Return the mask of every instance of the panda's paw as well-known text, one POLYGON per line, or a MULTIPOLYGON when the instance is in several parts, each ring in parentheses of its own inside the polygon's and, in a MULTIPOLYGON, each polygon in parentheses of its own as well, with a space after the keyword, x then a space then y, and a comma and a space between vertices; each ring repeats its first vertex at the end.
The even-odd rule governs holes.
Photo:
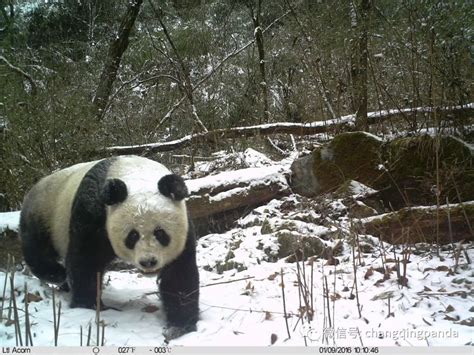
MULTIPOLYGON (((84 302, 76 301, 72 300, 70 304, 70 308, 84 308, 88 309, 97 310, 97 308, 96 303, 84 302)), ((121 311, 121 310, 114 307, 107 306, 103 303, 101 301, 100 310, 101 311, 112 310, 121 311)))
POLYGON ((82 308, 91 309, 95 309, 95 304, 91 304, 87 302, 83 302, 72 300, 70 304, 70 308, 82 308))
POLYGON ((118 308, 110 306, 105 306, 107 305, 102 304, 100 310, 103 311, 109 310, 113 310, 121 312, 122 310, 118 308))
POLYGON ((197 331, 197 328, 195 324, 191 325, 185 326, 184 327, 172 326, 167 327, 163 332, 163 335, 165 339, 166 344, 167 343, 172 340, 180 337, 185 334, 192 332, 197 331))

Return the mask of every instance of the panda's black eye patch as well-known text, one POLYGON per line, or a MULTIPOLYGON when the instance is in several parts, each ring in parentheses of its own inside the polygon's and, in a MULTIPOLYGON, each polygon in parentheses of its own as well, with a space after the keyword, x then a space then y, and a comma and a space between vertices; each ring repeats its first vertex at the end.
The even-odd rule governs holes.
POLYGON ((154 235, 158 242, 162 244, 163 246, 167 246, 170 242, 170 238, 166 232, 162 229, 158 227, 154 230, 154 235))
POLYGON ((127 248, 132 249, 133 249, 140 238, 139 233, 134 229, 130 231, 125 240, 125 244, 127 248))

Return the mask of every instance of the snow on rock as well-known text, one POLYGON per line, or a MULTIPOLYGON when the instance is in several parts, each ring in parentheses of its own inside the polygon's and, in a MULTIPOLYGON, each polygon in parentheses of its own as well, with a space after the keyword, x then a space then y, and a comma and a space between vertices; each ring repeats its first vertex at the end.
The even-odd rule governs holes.
POLYGON ((372 133, 364 131, 360 131, 360 133, 361 133, 369 137, 370 137, 375 140, 380 142, 384 142, 384 139, 372 133))
POLYGON ((375 194, 377 191, 357 181, 353 180, 352 179, 349 183, 348 189, 351 194, 356 199, 365 197, 369 195, 375 194))
POLYGON ((337 199, 329 203, 330 206, 334 211, 343 212, 347 210, 347 206, 342 202, 342 199, 337 199))
POLYGON ((260 227, 252 227, 244 230, 239 229, 235 229, 223 234, 211 234, 203 237, 199 240, 197 257, 199 266, 208 271, 212 271, 222 275, 225 271, 234 270, 241 271, 247 269, 251 266, 259 264, 263 261, 271 261, 276 255, 279 248, 275 237, 271 236, 266 236, 259 233, 260 227))

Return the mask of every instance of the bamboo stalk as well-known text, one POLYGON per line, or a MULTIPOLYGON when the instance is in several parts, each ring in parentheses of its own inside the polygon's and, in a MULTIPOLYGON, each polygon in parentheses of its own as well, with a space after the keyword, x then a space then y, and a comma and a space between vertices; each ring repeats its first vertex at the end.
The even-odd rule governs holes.
MULTIPOLYGON (((10 260, 9 268, 7 271, 7 276, 11 278, 12 277, 14 277, 14 271, 13 271, 15 263, 15 257, 9 254, 10 260), (11 276, 10 274, 11 272, 11 276)), ((13 307, 13 299, 11 296, 9 300, 8 314, 7 319, 10 320, 12 319, 13 307)))
POLYGON ((311 264, 311 271, 310 280, 310 284, 311 290, 310 288, 310 293, 311 301, 310 299, 311 307, 311 311, 314 316, 315 311, 314 313, 314 277, 313 273, 314 269, 314 261, 312 261, 311 264))
POLYGON ((291 340, 291 336, 289 328, 287 314, 286 307, 286 303, 285 296, 284 287, 283 268, 281 270, 281 281, 282 295, 283 305, 284 315, 286 326, 288 336, 291 340))
POLYGON ((101 346, 104 346, 105 342, 105 322, 102 322, 102 335, 101 346))
POLYGON ((57 333, 57 324, 56 307, 56 303, 55 290, 53 287, 52 292, 52 297, 53 315, 53 323, 54 341, 54 346, 57 346, 57 342, 58 338, 57 333))
POLYGON ((60 300, 58 303, 57 324, 57 328, 55 333, 56 335, 56 342, 58 341, 59 335, 60 324, 61 318, 62 303, 60 300))
POLYGON ((328 312, 329 329, 330 328, 332 328, 332 323, 330 307, 329 296, 329 291, 327 279, 327 276, 324 276, 325 289, 326 295, 326 304, 328 312))
POLYGON ((101 295, 101 275, 99 271, 96 276, 96 283, 97 288, 96 299, 96 345, 99 346, 100 344, 100 315, 101 295))
POLYGON ((92 325, 90 322, 88 325, 88 333, 86 346, 90 346, 91 336, 92 329, 92 325))
POLYGON ((23 346, 23 343, 21 334, 19 318, 17 305, 15 292, 14 283, 14 271, 10 276, 11 298, 13 303, 14 323, 15 327, 16 345, 19 346, 23 346))
POLYGON ((58 308, 56 311, 56 291, 57 290, 53 289, 53 318, 54 338, 54 346, 58 346, 58 342, 60 325, 61 315, 62 303, 60 300, 58 303, 58 308))
POLYGON ((31 331, 31 325, 29 313, 29 306, 28 287, 26 281, 24 287, 25 291, 25 297, 24 301, 25 305, 25 338, 26 346, 33 346, 33 341, 31 331))
POLYGON ((11 257, 9 253, 7 256, 7 267, 6 269, 4 282, 2 295, 2 299, 0 311, 0 320, 3 320, 3 316, 4 306, 6 295, 6 290, 8 278, 8 276, 10 268, 10 263, 11 257))
POLYGON ((354 285, 356 293, 356 297, 357 307, 359 315, 359 318, 362 318, 361 312, 361 308, 359 298, 357 280, 357 270, 355 254, 355 238, 353 238, 352 247, 352 259, 353 263, 354 279, 354 285))

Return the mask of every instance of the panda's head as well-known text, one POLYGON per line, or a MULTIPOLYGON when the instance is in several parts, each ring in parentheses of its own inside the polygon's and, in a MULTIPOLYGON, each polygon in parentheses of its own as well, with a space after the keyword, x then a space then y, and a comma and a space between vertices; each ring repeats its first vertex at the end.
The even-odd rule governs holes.
POLYGON ((186 186, 182 178, 173 174, 168 174, 153 183, 155 188, 129 189, 124 181, 116 178, 107 180, 101 193, 102 200, 107 206, 107 214, 106 227, 108 236, 115 253, 120 258, 134 265, 146 273, 155 273, 178 257, 184 250, 188 232, 188 220, 186 206, 183 200, 188 194, 186 186))

